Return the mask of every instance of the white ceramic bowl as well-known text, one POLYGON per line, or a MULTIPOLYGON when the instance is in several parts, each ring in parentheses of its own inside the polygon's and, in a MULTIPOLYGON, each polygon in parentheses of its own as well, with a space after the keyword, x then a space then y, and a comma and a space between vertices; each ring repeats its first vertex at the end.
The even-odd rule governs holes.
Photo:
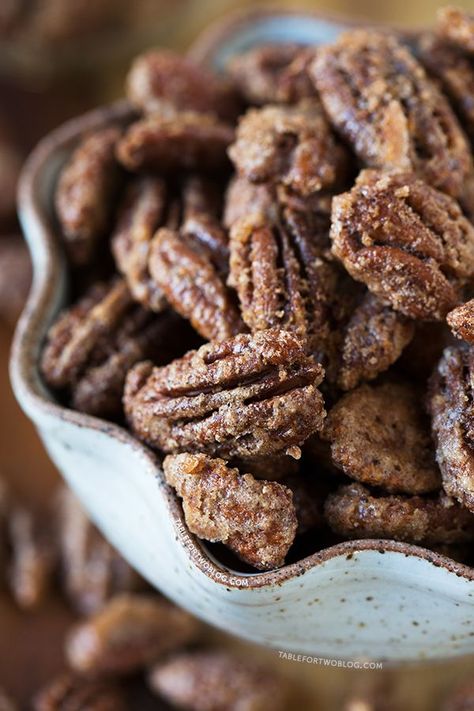
MULTIPOLYGON (((98 110, 68 123, 45 138, 33 152, 24 170, 19 193, 19 212, 34 264, 34 279, 29 301, 18 326, 11 361, 11 378, 18 401, 36 426, 50 456, 102 531, 140 573, 170 598, 203 619, 227 631, 271 647, 330 658, 406 660, 449 657, 474 652, 474 570, 419 547, 389 541, 369 540, 343 543, 269 573, 243 574, 227 569, 211 557, 203 545, 187 531, 178 502, 165 483, 153 453, 122 428, 60 406, 44 386, 38 372, 38 360, 46 330, 67 299, 67 274, 52 215, 52 196, 58 170, 83 131, 128 117, 129 109, 124 103, 98 110)), ((313 15, 259 11, 227 20, 211 30, 193 47, 192 56, 220 67, 231 53, 267 41, 323 42, 331 39, 342 29, 340 24, 313 15)))

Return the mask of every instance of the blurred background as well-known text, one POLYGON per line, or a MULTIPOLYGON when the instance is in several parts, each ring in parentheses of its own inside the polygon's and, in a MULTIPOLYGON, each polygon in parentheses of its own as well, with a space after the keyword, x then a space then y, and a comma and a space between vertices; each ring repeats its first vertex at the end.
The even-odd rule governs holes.
MULTIPOLYGON (((16 405, 9 389, 7 366, 11 334, 28 289, 30 276, 28 258, 14 213, 16 181, 23 159, 41 136, 66 119, 121 95, 124 75, 132 56, 147 46, 160 45, 184 49, 208 23, 232 9, 257 6, 255 0, 237 2, 227 0, 39 0, 0 0, 0 390, 0 477, 7 480, 14 494, 34 510, 44 510, 59 479, 31 428, 16 405)), ((439 708, 439 701, 458 684, 472 677, 473 658, 435 665, 421 664, 406 668, 367 672, 347 671, 281 660, 275 652, 258 649, 209 630, 208 637, 224 646, 242 650, 246 656, 261 658, 300 685, 306 697, 305 708, 359 711, 390 708, 424 710, 439 708), (367 699, 373 691, 379 701, 367 699)), ((59 596, 51 595, 40 610, 22 613, 6 593, 0 592, 0 683, 23 705, 35 689, 62 666, 62 638, 74 614, 59 596)), ((402 3, 398 0, 329 0, 288 2, 278 5, 310 9, 333 14, 412 27, 430 24, 440 3, 435 0, 414 0, 402 3)), ((474 11, 473 0, 461 0, 457 4, 474 11)))

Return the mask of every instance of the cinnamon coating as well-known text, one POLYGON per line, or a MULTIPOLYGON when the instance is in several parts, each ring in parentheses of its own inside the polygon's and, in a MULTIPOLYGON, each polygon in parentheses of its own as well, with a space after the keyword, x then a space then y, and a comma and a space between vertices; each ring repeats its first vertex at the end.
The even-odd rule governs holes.
POLYGON ((432 376, 428 398, 428 406, 432 419, 432 431, 436 446, 436 455, 441 472, 444 490, 474 513, 474 350, 469 346, 461 344, 456 346, 446 348, 440 361, 432 376))
POLYGON ((391 35, 365 30, 345 32, 334 44, 319 48, 310 71, 331 122, 352 147, 360 159, 369 167, 412 171, 434 186, 457 197, 462 191, 465 178, 472 172, 472 159, 467 141, 446 98, 428 78, 423 68, 408 50, 391 35))
POLYGON ((473 299, 459 306, 447 315, 447 322, 454 335, 466 341, 471 344, 474 344, 474 299, 473 299))
POLYGON ((430 439, 429 425, 420 407, 418 392, 406 384, 389 382, 379 385, 363 385, 343 396, 329 412, 322 433, 323 438, 331 443, 331 454, 334 464, 352 478, 363 483, 381 487, 387 491, 414 494, 426 493, 440 488, 441 481, 430 439))
POLYGON ((238 457, 245 458, 286 452, 297 459, 300 454, 299 445, 312 433, 320 429, 325 414, 322 397, 317 388, 323 377, 323 368, 306 354, 302 342, 291 333, 274 328, 251 335, 241 334, 224 342, 206 345, 163 368, 155 368, 148 362, 139 364, 129 372, 125 386, 124 405, 130 426, 139 438, 167 453, 182 451, 199 452, 227 458, 238 457))
POLYGON ((107 127, 84 137, 62 170, 56 189, 55 200, 56 213, 59 221, 68 254, 73 263, 77 265, 85 265, 91 260, 99 241, 104 235, 110 221, 113 198, 120 180, 120 171, 115 156, 115 149, 121 134, 120 128, 107 127))
POLYGON ((202 454, 179 454, 166 457, 163 466, 166 481, 174 488, 183 502, 183 510, 187 526, 191 532, 203 539, 214 542, 222 542, 247 563, 261 570, 273 569, 282 565, 296 534, 297 520, 291 491, 279 483, 254 479, 253 475, 242 473, 227 466, 225 460, 212 458, 202 454))
POLYGON ((462 9, 452 6, 447 6, 439 9, 437 15, 437 28, 440 35, 449 42, 469 53, 474 54, 474 15, 462 9))
POLYGON ((240 175, 257 184, 266 182, 281 183, 293 191, 304 196, 325 189, 332 189, 344 182, 347 172, 347 153, 335 139, 328 124, 319 101, 313 99, 304 101, 294 106, 285 106, 269 105, 259 109, 250 109, 240 120, 236 134, 236 139, 229 149, 229 155, 240 175))
POLYGON ((431 545, 460 543, 474 540, 474 515, 443 493, 436 498, 425 498, 418 496, 374 495, 360 483, 341 487, 327 498, 325 506, 325 514, 328 524, 335 533, 351 539, 378 538, 398 540, 416 544, 431 545))
POLYGON ((441 193, 410 174, 399 173, 385 174, 374 171, 362 171, 353 190, 333 199, 331 235, 333 253, 344 265, 353 278, 365 283, 371 291, 391 304, 392 308, 414 319, 431 320, 442 320, 460 299, 459 290, 462 284, 474 274, 474 227, 462 214, 458 204, 450 197, 441 193))

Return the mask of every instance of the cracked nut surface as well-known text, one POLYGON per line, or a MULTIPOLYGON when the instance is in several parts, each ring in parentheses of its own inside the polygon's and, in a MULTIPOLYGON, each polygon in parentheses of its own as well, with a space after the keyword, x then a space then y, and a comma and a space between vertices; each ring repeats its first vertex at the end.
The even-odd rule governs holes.
POLYGON ((73 627, 67 638, 66 647, 66 656, 71 668, 78 673, 109 674, 127 674, 141 669, 166 654, 195 640, 200 629, 198 621, 186 612, 155 596, 123 594, 116 596, 94 615, 73 627))
POLYGON ((407 49, 392 36, 371 31, 360 30, 344 33, 335 44, 319 48, 311 68, 311 73, 331 122, 348 142, 362 161, 369 167, 413 171, 438 188, 455 196, 461 193, 466 176, 472 172, 472 159, 467 141, 446 98, 428 78, 423 68, 407 49))
POLYGON ((328 496, 325 506, 325 515, 329 525, 335 533, 351 539, 376 538, 390 539, 428 545, 451 544, 474 540, 474 515, 443 493, 436 498, 425 498, 420 496, 374 495, 362 484, 353 484, 342 487, 328 496))
POLYGON ((206 345, 163 368, 154 368, 150 362, 139 363, 127 376, 124 399, 129 424, 139 438, 167 453, 182 451, 201 452, 226 458, 276 454, 286 452, 296 457, 300 455, 299 446, 307 437, 321 427, 325 414, 322 397, 317 388, 323 377, 323 368, 306 354, 302 341, 290 333, 275 328, 252 335, 242 334, 221 343, 206 345))
POLYGON ((321 436, 331 443, 331 454, 334 464, 352 478, 367 484, 381 487, 387 491, 414 494, 430 492, 440 488, 441 480, 436 464, 430 436, 429 425, 419 404, 420 397, 416 390, 409 384, 388 382, 380 385, 363 385, 343 396, 329 412, 321 436))
POLYGON ((166 480, 182 499, 184 515, 188 529, 202 539, 214 542, 222 542, 243 560, 256 568, 264 570, 281 566, 296 534, 297 520, 291 491, 279 483, 255 479, 251 474, 245 473, 240 474, 238 469, 228 467, 224 460, 212 458, 202 454, 179 454, 166 457, 163 466, 166 480))
POLYGON ((113 200, 120 178, 120 171, 115 156, 115 149, 121 134, 120 128, 108 127, 95 132, 85 137, 71 156, 60 174, 55 196, 55 207, 69 256, 74 264, 85 265, 92 257, 98 242, 104 235, 110 219, 113 200))
POLYGON ((471 347, 461 344, 453 347, 446 348, 432 377, 428 397, 428 406, 432 419, 432 431, 436 446, 436 454, 443 481, 443 487, 446 492, 474 512, 474 351, 471 347))
POLYGON ((452 311, 447 316, 447 322, 453 334, 459 338, 461 338, 471 344, 474 344, 474 299, 471 300, 461 305, 452 311))
POLYGON ((286 708, 289 692, 286 682, 275 673, 249 660, 245 661, 225 650, 205 650, 178 654, 152 668, 149 675, 149 684, 154 691, 173 705, 193 711, 217 711, 223 709, 227 711, 265 711, 270 708, 275 711, 282 711, 286 708))
POLYGON ((445 39, 469 53, 474 54, 474 15, 457 7, 449 6, 438 9, 437 18, 437 28, 440 35, 445 39))
POLYGON ((458 302, 460 285, 474 274, 474 227, 462 214, 458 204, 451 198, 432 188, 411 174, 398 173, 386 174, 374 171, 363 171, 352 191, 333 198, 331 236, 333 253, 344 265, 354 279, 364 282, 373 293, 391 304, 394 309, 414 319, 431 320, 442 320, 458 302))
POLYGON ((124 701, 123 694, 118 686, 111 681, 82 677, 69 672, 65 672, 51 681, 37 693, 33 701, 33 711, 126 711, 127 707, 124 701))
POLYGON ((300 195, 309 195, 314 192, 336 187, 346 179, 346 152, 334 137, 318 100, 306 100, 295 106, 283 106, 269 105, 259 109, 251 109, 240 119, 236 133, 236 139, 229 149, 229 155, 240 175, 257 184, 266 182, 281 183, 300 195))

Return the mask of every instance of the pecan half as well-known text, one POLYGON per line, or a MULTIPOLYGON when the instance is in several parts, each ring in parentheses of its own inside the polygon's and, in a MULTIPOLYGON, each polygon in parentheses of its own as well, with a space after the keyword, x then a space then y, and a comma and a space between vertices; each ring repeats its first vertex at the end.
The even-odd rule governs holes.
POLYGON ((234 138, 234 129, 229 125, 219 121, 211 115, 187 111, 172 117, 156 114, 132 124, 118 144, 117 149, 118 160, 130 171, 154 171, 165 172, 181 170, 215 171, 227 167, 228 162, 226 150, 234 138))
POLYGON ((463 304, 452 311, 447 316, 447 322, 455 336, 461 338, 474 345, 474 299, 471 300, 463 304))
POLYGON ((190 531, 203 539, 214 542, 222 542, 243 560, 256 568, 264 570, 281 566, 296 534, 297 522, 291 490, 275 482, 255 480, 251 474, 240 474, 238 469, 229 468, 223 459, 213 459, 203 454, 179 454, 166 457, 163 466, 166 480, 182 499, 185 519, 190 531))
POLYGON ((441 193, 410 174, 397 173, 387 174, 374 171, 362 171, 353 190, 333 199, 331 235, 333 252, 342 262, 354 279, 364 282, 372 292, 389 302, 395 310, 415 319, 442 320, 458 301, 460 284, 474 274, 474 227, 462 214, 458 204, 450 197, 441 193))
POLYGON ((232 228, 235 222, 243 218, 247 218, 254 214, 258 215, 263 214, 273 214, 275 210, 276 197, 271 187, 265 184, 256 185, 243 177, 236 175, 230 181, 226 192, 223 219, 224 226, 228 229, 232 228))
POLYGON ((472 172, 472 160, 467 141, 447 100, 428 78, 423 68, 407 49, 390 35, 361 30, 349 32, 341 36, 335 44, 320 48, 311 67, 312 76, 331 121, 363 162, 370 167, 413 171, 438 188, 455 196, 461 193, 466 176, 472 172))
POLYGON ((331 454, 334 464, 350 477, 367 484, 383 487, 386 491, 416 494, 434 491, 440 487, 441 482, 431 443, 429 423, 425 421, 416 390, 408 385, 399 383, 387 383, 373 386, 363 385, 343 396, 329 412, 321 436, 331 443, 331 454))
POLYGON ((122 132, 117 127, 109 127, 95 132, 85 137, 74 152, 61 173, 56 190, 55 199, 56 211, 69 256, 74 264, 84 265, 89 262, 95 251, 98 241, 103 237, 109 222, 113 205, 113 198, 119 182, 120 170, 115 158, 115 148, 122 132))
POLYGON ((334 532, 345 537, 354 539, 373 538, 383 538, 430 545, 457 543, 474 540, 474 516, 443 493, 434 499, 415 496, 376 495, 360 484, 352 484, 342 487, 328 496, 325 506, 325 515, 329 525, 334 532))
POLYGON ((136 108, 148 114, 156 113, 171 115, 182 110, 215 114, 225 121, 234 121, 239 109, 236 93, 231 83, 201 67, 195 65, 187 59, 172 51, 162 49, 149 51, 138 56, 133 62, 126 81, 126 92, 129 99, 136 108))
POLYGON ((200 629, 199 624, 191 615, 156 596, 123 594, 115 597, 93 616, 75 626, 68 635, 66 646, 66 655, 71 668, 77 672, 98 674, 105 673, 128 674, 148 665, 163 655, 194 641, 200 629))
POLYGON ((245 661, 222 649, 211 651, 203 651, 183 652, 155 665, 151 670, 149 676, 150 687, 174 707, 185 708, 191 711, 216 711, 221 708, 230 711, 264 711, 270 708, 274 711, 283 711, 287 706, 290 690, 286 682, 274 672, 266 669, 250 660, 245 661))
POLYGON ((469 53, 474 54, 474 16, 466 11, 456 7, 449 6, 438 9, 437 17, 439 34, 448 41, 461 48, 469 53))
POLYGON ((335 188, 345 181, 347 170, 347 159, 346 152, 334 137, 328 124, 319 101, 314 99, 304 101, 295 106, 278 106, 270 105, 260 109, 250 109, 240 120, 236 134, 236 139, 229 149, 229 155, 240 175, 255 183, 273 182, 283 184, 295 192, 305 196, 318 191, 335 188))
POLYGON ((154 368, 150 362, 141 363, 128 373, 124 401, 130 425, 139 438, 167 453, 182 451, 198 452, 230 458, 287 453, 299 457, 298 446, 312 433, 320 428, 325 414, 322 397, 317 388, 323 377, 323 368, 306 354, 302 342, 291 333, 271 328, 253 335, 242 334, 221 343, 206 345, 163 368, 154 368))
POLYGON ((55 678, 36 694, 32 704, 34 711, 125 711, 128 707, 124 700, 124 694, 116 684, 108 680, 101 680, 86 678, 67 672, 55 678))
POLYGON ((67 596, 75 608, 82 614, 90 614, 100 609, 109 598, 118 593, 134 590, 140 586, 141 578, 103 537, 95 526, 90 521, 74 495, 67 487, 63 487, 58 494, 58 532, 63 586, 67 596))
POLYGON ((432 418, 432 430, 436 445, 437 460, 442 474, 443 486, 446 492, 474 512, 474 350, 470 347, 461 344, 446 349, 431 380, 428 405, 432 418))

